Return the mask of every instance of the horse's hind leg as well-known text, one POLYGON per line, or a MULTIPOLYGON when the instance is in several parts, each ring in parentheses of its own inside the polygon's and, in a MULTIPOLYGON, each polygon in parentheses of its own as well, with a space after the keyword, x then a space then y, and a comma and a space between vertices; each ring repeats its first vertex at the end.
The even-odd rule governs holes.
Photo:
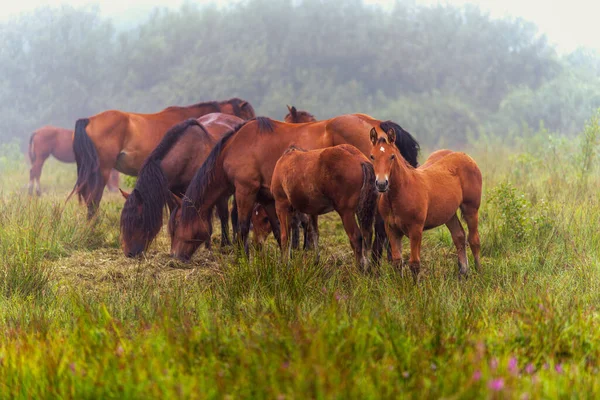
POLYGON ((393 254, 390 242, 389 237, 386 233, 385 223, 383 219, 377 210, 375 217, 375 226, 374 224, 375 236, 374 241, 372 247, 372 259, 375 264, 379 264, 383 252, 384 244, 387 251, 387 256, 388 262, 392 262, 393 258, 393 254))
POLYGON ((463 217, 467 224, 468 230, 468 239, 469 245, 473 254, 476 271, 481 271, 480 260, 480 240, 478 230, 478 209, 464 205, 461 208, 463 217))
POLYGON ((218 217, 219 217, 221 226, 221 247, 229 246, 231 243, 229 236, 229 217, 228 200, 228 196, 223 196, 218 200, 216 205, 218 217))
POLYGON ((275 204, 271 202, 270 204, 263 205, 271 226, 273 234, 279 245, 281 245, 281 229, 280 223, 278 219, 278 215, 276 211, 275 204))
POLYGON ((280 235, 279 242, 281 251, 282 259, 285 262, 289 261, 291 249, 290 246, 290 233, 293 216, 290 203, 286 200, 287 201, 280 201, 276 202, 275 207, 277 216, 279 221, 280 229, 280 235))
POLYGON ((343 224, 346 232, 350 240, 352 248, 354 252, 356 260, 358 264, 361 268, 363 272, 367 272, 368 264, 367 260, 364 254, 363 243, 363 237, 359 228, 356 222, 355 215, 353 211, 347 211, 343 213, 339 213, 342 219, 343 224))
POLYGON ((293 250, 297 250, 299 248, 300 234, 300 217, 298 212, 296 212, 293 217, 292 221, 291 242, 291 246, 293 250))
POLYGON ((29 195, 33 195, 33 190, 37 183, 36 195, 41 197, 41 192, 40 179, 43 165, 48 156, 45 155, 39 155, 33 163, 30 169, 30 178, 28 190, 29 190, 29 195))
POLYGON ((458 257, 458 261, 459 273, 465 277, 468 273, 468 260, 466 254, 466 238, 464 230, 456 214, 446 223, 446 225, 450 232, 455 246, 457 250, 458 257))
POLYGON ((235 196, 237 205, 239 224, 239 234, 237 239, 243 246, 246 255, 249 255, 248 238, 252 211, 256 200, 258 189, 239 186, 236 190, 235 196))

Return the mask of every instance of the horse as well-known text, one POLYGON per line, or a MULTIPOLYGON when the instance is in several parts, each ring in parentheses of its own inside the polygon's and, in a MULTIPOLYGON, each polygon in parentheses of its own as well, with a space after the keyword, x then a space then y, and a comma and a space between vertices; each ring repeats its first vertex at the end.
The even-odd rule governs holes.
MULTIPOLYGON (((214 145, 224 134, 244 121, 236 116, 219 113, 211 113, 196 119, 189 119, 174 126, 167 132, 159 144, 151 153, 140 170, 136 184, 131 194, 121 191, 126 200, 120 218, 121 234, 121 247, 126 257, 135 257, 145 251, 161 230, 163 219, 163 210, 167 204, 171 210, 179 199, 174 194, 183 195, 196 171, 202 164, 214 145)), ((216 203, 217 212, 221 222, 221 246, 231 244, 228 233, 228 199, 225 197, 216 203)))
POLYGON ((457 214, 459 208, 468 228, 468 241, 472 251, 476 268, 480 270, 480 240, 478 232, 478 211, 481 203, 482 175, 475 161, 465 153, 442 150, 433 153, 423 165, 415 168, 402 159, 395 144, 396 132, 392 130, 387 131, 387 138, 379 136, 373 129, 370 136, 373 147, 370 156, 374 166, 377 190, 381 193, 378 202, 378 209, 385 222, 386 233, 391 244, 393 264, 402 265, 402 246, 401 239, 405 234, 410 240, 410 253, 409 266, 416 280, 420 270, 420 258, 421 242, 423 231, 445 224, 450 232, 458 254, 459 276, 466 276, 468 272, 468 262, 466 251, 465 233, 457 214))
POLYGON ((315 217, 335 210, 342 220, 345 231, 349 239, 357 262, 366 273, 368 264, 364 251, 370 247, 374 219, 376 210, 377 192, 375 186, 375 175, 373 166, 364 154, 352 145, 344 144, 332 147, 307 151, 293 146, 286 150, 276 164, 272 176, 271 189, 275 202, 275 208, 280 223, 282 259, 289 259, 289 239, 290 224, 295 210, 309 215, 315 228, 314 243, 318 259, 318 228, 315 217), (359 227, 356 222, 355 215, 359 222, 359 227))
MULTIPOLYGON (((358 148, 366 156, 371 152, 370 129, 375 128, 384 134, 389 128, 397 131, 396 142, 402 154, 412 165, 416 165, 419 145, 412 135, 391 121, 381 121, 364 114, 350 114, 312 123, 292 124, 259 117, 247 122, 238 129, 226 135, 215 146, 192 180, 184 198, 180 213, 172 213, 169 223, 172 233, 171 254, 183 260, 188 260, 201 243, 209 239, 209 211, 221 195, 234 193, 240 220, 239 238, 247 255, 249 250, 247 240, 252 210, 256 202, 263 204, 273 227, 277 227, 277 218, 270 188, 272 175, 275 164, 284 151, 292 145, 309 150, 330 147, 340 144, 350 144, 358 148)), ((383 243, 376 239, 373 248, 373 253, 375 260, 380 256, 383 243)), ((275 239, 280 240, 279 232, 274 231, 275 239)))
POLYGON ((69 198, 76 192, 79 200, 86 203, 88 210, 88 219, 92 218, 96 212, 102 197, 102 189, 107 181, 110 169, 114 168, 127 175, 136 176, 146 158, 158 144, 169 128, 187 118, 198 118, 209 113, 218 112, 234 115, 244 119, 254 118, 254 110, 248 101, 236 98, 225 101, 200 103, 184 107, 169 107, 155 114, 130 113, 114 110, 106 111, 91 117, 76 120, 73 144, 78 173, 77 181, 69 198))
MULTIPOLYGON (((262 247, 268 236, 273 231, 265 209, 261 204, 256 204, 252 213, 251 224, 253 228, 253 240, 256 247, 262 247)), ((304 246, 305 251, 311 247, 311 242, 308 237, 309 231, 313 231, 309 224, 309 220, 308 216, 300 213, 295 213, 292 222, 292 249, 299 249, 299 231, 301 226, 303 230, 304 246)), ((288 123, 298 123, 317 122, 316 118, 310 113, 306 111, 298 111, 295 106, 291 106, 287 105, 288 113, 284 116, 284 121, 288 123)))
MULTIPOLYGON (((58 160, 65 163, 75 163, 75 156, 73 150, 73 131, 63 128, 51 126, 45 126, 38 129, 31 134, 28 147, 28 156, 31 163, 29 186, 28 185, 29 195, 33 195, 33 190, 37 183, 36 194, 41 197, 41 190, 40 179, 44 163, 51 154, 58 160)), ((112 170, 107 186, 110 192, 114 192, 118 190, 119 175, 118 171, 112 170)))

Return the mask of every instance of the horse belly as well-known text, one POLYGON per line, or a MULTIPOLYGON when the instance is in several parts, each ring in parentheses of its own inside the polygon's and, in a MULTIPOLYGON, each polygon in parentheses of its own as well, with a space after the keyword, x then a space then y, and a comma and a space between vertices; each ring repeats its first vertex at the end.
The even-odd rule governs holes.
POLYGON ((120 152, 118 156, 115 164, 114 169, 124 174, 131 176, 137 176, 141 167, 137 161, 136 163, 135 157, 133 157, 124 152, 120 152))

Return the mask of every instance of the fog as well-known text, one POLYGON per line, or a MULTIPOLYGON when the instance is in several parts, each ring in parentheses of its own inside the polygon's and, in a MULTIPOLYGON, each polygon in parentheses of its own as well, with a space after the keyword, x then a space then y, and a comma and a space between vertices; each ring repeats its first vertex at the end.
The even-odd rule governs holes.
POLYGON ((427 145, 463 145, 485 133, 510 137, 543 128, 568 135, 578 133, 594 110, 600 107, 600 57, 594 41, 599 29, 592 19, 597 13, 581 0, 553 2, 509 0, 501 3, 491 0, 443 2, 432 0, 391 2, 386 0, 302 1, 187 2, 143 0, 95 3, 87 0, 49 1, 27 0, 4 6, 0 14, 0 143, 16 141, 23 147, 33 130, 48 123, 72 129, 75 120, 109 109, 153 113, 168 106, 239 97, 249 100, 260 115, 282 119, 288 103, 309 111, 321 119, 349 112, 362 112, 398 122, 427 145))

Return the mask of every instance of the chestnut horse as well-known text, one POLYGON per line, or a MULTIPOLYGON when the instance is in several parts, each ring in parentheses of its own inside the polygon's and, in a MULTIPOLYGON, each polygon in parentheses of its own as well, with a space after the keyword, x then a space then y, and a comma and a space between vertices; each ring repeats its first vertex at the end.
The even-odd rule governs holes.
MULTIPOLYGON (((37 181, 36 195, 40 196, 41 192, 40 179, 43 166, 47 158, 51 155, 61 162, 68 163, 75 163, 75 156, 73 150, 73 131, 67 129, 51 126, 45 126, 38 129, 32 133, 29 140, 28 155, 31 163, 29 187, 29 195, 32 195, 34 187, 37 181)), ((119 174, 117 170, 112 170, 107 186, 110 191, 117 191, 119 183, 119 174)))
POLYGON ((401 239, 405 234, 410 240, 410 268, 416 278, 420 269, 420 258, 421 240, 423 231, 445 224, 449 230, 457 250, 459 271, 462 276, 468 274, 468 262, 466 252, 465 232, 456 213, 459 208, 468 227, 468 241, 474 257, 475 267, 479 270, 480 241, 478 231, 478 210, 480 206, 482 187, 482 175, 475 161, 464 153, 441 150, 433 153, 423 165, 417 168, 411 166, 401 157, 395 144, 396 134, 393 130, 388 130, 387 138, 380 137, 376 131, 371 130, 371 140, 373 145, 370 157, 374 166, 376 177, 376 186, 381 195, 378 201, 378 209, 385 222, 386 233, 391 244, 393 262, 400 265, 402 261, 402 246, 401 239))
MULTIPOLYGON (((202 164, 216 142, 227 132, 245 121, 231 114, 211 113, 196 119, 189 119, 172 127, 146 160, 139 172, 135 188, 130 195, 122 191, 126 201, 121 214, 121 246, 125 256, 134 257, 144 252, 160 231, 163 220, 163 210, 166 205, 173 207, 173 193, 183 195, 196 171, 202 164)), ((221 224, 221 246, 231 244, 229 237, 228 199, 224 196, 216 205, 221 224)))
MULTIPOLYGON (((252 213, 251 223, 253 231, 253 239, 255 246, 260 247, 264 244, 268 236, 273 231, 265 209, 261 204, 256 204, 252 213)), ((307 215, 296 213, 292 221, 292 239, 291 243, 292 249, 299 249, 299 231, 302 226, 304 234, 304 249, 311 248, 308 238, 309 228, 312 233, 312 229, 309 225, 309 219, 307 215)), ((287 106, 289 113, 284 116, 284 121, 288 123, 304 123, 317 121, 313 115, 306 111, 298 111, 295 106, 287 106)))
POLYGON ((221 102, 206 102, 184 107, 169 107, 155 114, 128 113, 114 110, 106 111, 89 118, 80 119, 76 122, 73 145, 78 171, 78 178, 71 195, 76 192, 80 201, 84 200, 88 208, 88 219, 94 215, 102 197, 102 191, 112 167, 127 175, 136 176, 146 158, 158 144, 169 128, 187 118, 198 118, 208 113, 219 112, 234 115, 244 119, 254 118, 254 111, 249 102, 236 98, 221 102))
POLYGON ((353 146, 346 144, 337 146, 309 151, 291 147, 283 154, 276 164, 272 176, 271 189, 275 202, 276 212, 280 223, 282 256, 285 261, 289 258, 289 230, 294 211, 310 215, 315 230, 313 247, 318 251, 318 227, 315 217, 335 210, 340 217, 351 244, 357 262, 366 273, 368 264, 365 252, 370 246, 373 224, 376 210, 377 192, 375 188, 375 176, 373 166, 364 154, 353 146), (355 215, 359 220, 360 229, 356 222, 355 215))
MULTIPOLYGON (((272 226, 277 227, 277 219, 270 187, 273 170, 277 161, 286 149, 292 145, 310 150, 334 146, 340 144, 352 144, 364 154, 369 154, 371 147, 369 136, 370 128, 375 128, 385 135, 386 130, 393 129, 397 132, 396 139, 397 145, 403 155, 412 165, 416 165, 419 146, 412 136, 398 125, 389 121, 380 121, 363 114, 351 114, 311 123, 291 124, 260 117, 250 121, 234 132, 225 135, 215 147, 188 187, 179 218, 177 213, 172 213, 169 223, 172 228, 172 239, 171 254, 185 260, 189 259, 199 245, 209 239, 209 211, 221 196, 234 193, 240 220, 239 237, 248 255, 247 239, 252 211, 256 202, 265 205, 272 226)), ((373 254, 377 258, 381 252, 382 242, 375 241, 373 254)), ((274 235, 279 240, 279 232, 274 231, 274 235)))

